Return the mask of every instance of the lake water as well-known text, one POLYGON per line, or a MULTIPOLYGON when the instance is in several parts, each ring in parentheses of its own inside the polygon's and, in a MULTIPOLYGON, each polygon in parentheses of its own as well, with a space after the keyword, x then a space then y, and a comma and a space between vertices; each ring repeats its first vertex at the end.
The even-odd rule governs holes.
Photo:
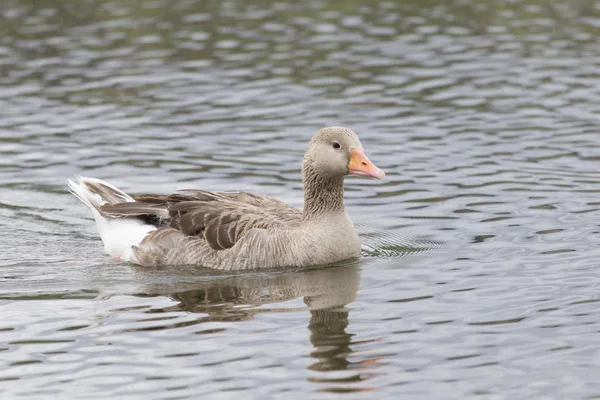
POLYGON ((385 399, 587 399, 600 397, 600 46, 600 2, 594 0, 454 1, 249 1, 187 0, 177 1, 5 0, 0 13, 0 398, 213 399, 385 399), (193 267, 143 269, 105 257, 89 210, 67 192, 66 179, 77 173, 104 179, 132 193, 167 193, 181 188, 236 189, 273 195, 301 207, 300 162, 310 136, 324 125, 346 125, 358 133, 370 159, 387 173, 386 181, 347 178, 346 205, 361 234, 365 252, 360 260, 330 268, 223 275, 193 267))

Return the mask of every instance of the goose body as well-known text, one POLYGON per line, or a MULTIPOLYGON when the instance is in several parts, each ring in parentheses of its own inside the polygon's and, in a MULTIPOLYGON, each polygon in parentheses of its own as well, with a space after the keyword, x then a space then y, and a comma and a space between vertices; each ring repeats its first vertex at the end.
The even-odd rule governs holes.
POLYGON ((130 196, 107 182, 93 178, 78 177, 78 182, 68 181, 71 192, 92 210, 106 253, 122 260, 145 266, 194 264, 221 270, 237 270, 295 266, 299 267, 326 264, 359 256, 361 248, 357 233, 344 208, 343 195, 344 176, 350 173, 361 176, 383 178, 385 174, 368 160, 356 135, 350 129, 339 127, 322 128, 312 139, 303 161, 302 170, 304 189, 304 210, 294 208, 273 197, 242 192, 224 192, 218 193, 201 190, 185 190, 169 195, 130 196))

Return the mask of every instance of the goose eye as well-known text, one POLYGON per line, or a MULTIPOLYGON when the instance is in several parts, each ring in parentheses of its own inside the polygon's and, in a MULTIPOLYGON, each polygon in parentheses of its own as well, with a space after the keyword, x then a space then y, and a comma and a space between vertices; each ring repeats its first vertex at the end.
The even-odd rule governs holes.
POLYGON ((341 145, 339 143, 335 142, 333 144, 333 148, 336 149, 340 149, 341 147, 341 145))

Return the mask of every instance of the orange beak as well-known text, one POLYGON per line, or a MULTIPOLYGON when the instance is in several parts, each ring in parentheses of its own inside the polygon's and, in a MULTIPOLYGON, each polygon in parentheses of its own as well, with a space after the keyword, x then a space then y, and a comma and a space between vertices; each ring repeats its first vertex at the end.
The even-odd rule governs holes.
POLYGON ((355 148, 351 150, 351 154, 350 161, 348 165, 349 173, 359 176, 370 177, 381 179, 385 177, 385 173, 380 169, 373 164, 367 157, 364 152, 363 148, 355 148))

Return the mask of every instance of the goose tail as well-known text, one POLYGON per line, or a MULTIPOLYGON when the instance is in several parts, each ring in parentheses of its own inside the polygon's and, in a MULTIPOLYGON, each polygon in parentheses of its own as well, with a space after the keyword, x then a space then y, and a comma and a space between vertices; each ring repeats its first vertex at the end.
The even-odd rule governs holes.
POLYGON ((68 178, 68 185, 71 193, 91 209, 106 253, 121 260, 137 263, 137 259, 132 247, 139 245, 147 234, 157 229, 155 225, 150 225, 138 218, 122 218, 103 215, 101 207, 107 204, 111 205, 126 202, 135 202, 134 198, 112 185, 99 179, 86 177, 76 176, 76 182, 68 178))

